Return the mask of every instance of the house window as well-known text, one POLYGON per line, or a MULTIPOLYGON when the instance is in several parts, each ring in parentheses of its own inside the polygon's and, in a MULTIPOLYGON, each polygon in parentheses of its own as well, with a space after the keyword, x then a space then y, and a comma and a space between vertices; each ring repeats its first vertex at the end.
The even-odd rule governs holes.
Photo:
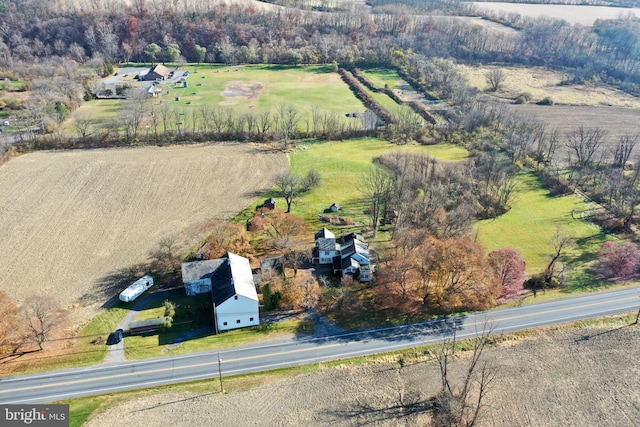
POLYGON ((239 320, 237 320, 236 323, 239 324, 242 322, 239 320))
POLYGON ((227 326, 227 322, 223 322, 223 326, 227 326))
POLYGON ((252 317, 250 317, 250 321, 253 321, 255 319, 252 317))
POLYGON ((238 298, 237 294, 236 296, 235 294, 234 299, 237 300, 238 298))

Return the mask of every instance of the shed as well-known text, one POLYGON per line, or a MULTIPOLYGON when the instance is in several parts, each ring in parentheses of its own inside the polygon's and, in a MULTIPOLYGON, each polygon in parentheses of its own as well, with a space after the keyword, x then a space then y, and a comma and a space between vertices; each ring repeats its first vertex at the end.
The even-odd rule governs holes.
POLYGON ((270 198, 265 200, 262 206, 262 208, 269 209, 267 210, 272 210, 276 208, 276 201, 274 198, 270 198))
POLYGON ((339 204, 335 203, 333 203, 330 207, 331 212, 338 212, 341 208, 341 206, 339 204))

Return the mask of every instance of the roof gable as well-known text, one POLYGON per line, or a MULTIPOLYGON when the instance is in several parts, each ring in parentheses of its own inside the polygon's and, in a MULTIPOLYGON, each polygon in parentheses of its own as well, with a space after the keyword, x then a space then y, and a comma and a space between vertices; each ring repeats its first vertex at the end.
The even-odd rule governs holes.
POLYGON ((150 71, 150 72, 154 72, 165 77, 171 72, 171 70, 165 66, 161 64, 156 64, 150 71))
POLYGON ((230 298, 237 294, 253 300, 258 301, 257 293, 254 282, 249 260, 241 256, 228 252, 226 257, 221 259, 223 261, 219 268, 215 271, 211 277, 212 285, 213 301, 216 306, 218 306, 230 298))
POLYGON ((334 233, 333 233, 326 228, 323 228, 315 234, 315 240, 317 240, 321 238, 324 238, 335 239, 335 237, 334 233))

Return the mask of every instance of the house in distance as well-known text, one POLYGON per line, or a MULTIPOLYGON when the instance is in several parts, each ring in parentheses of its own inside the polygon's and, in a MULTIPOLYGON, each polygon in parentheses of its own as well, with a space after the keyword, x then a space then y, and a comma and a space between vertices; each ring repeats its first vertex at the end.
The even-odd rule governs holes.
POLYGON ((219 259, 198 261, 182 264, 182 279, 185 286, 185 291, 188 296, 192 296, 211 291, 214 310, 214 321, 217 332, 227 330, 259 325, 259 302, 250 264, 247 258, 228 252, 225 257, 219 259))
POLYGON ((141 79, 147 81, 164 80, 174 73, 170 69, 165 66, 161 64, 157 64, 149 69, 147 73, 143 75, 140 75, 141 79))

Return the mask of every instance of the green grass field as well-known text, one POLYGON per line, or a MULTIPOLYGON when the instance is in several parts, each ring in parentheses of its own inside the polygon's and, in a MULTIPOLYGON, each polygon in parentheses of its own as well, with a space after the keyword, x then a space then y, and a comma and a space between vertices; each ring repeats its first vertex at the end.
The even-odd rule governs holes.
POLYGON ((402 79, 395 70, 391 69, 381 68, 375 68, 371 69, 362 70, 365 75, 378 87, 383 88, 387 83, 391 89, 393 89, 399 86, 399 83, 402 79))
POLYGON ((478 222, 476 228, 479 241, 488 251, 506 247, 514 248, 522 254, 527 263, 527 275, 542 272, 549 262, 554 251, 552 240, 557 232, 575 239, 575 245, 567 250, 566 255, 567 264, 572 270, 573 286, 580 286, 592 280, 587 273, 589 263, 594 260, 596 253, 604 241, 615 238, 606 234, 598 226, 580 219, 573 219, 571 213, 573 209, 581 209, 584 203, 578 196, 552 197, 533 173, 523 173, 518 178, 518 189, 514 205, 511 211, 495 219, 478 222))
MULTIPOLYGON (((299 128, 306 129, 306 120, 311 120, 311 108, 316 108, 322 113, 335 113, 347 120, 345 113, 362 112, 365 108, 336 73, 332 72, 331 66, 307 66, 303 67, 258 65, 242 66, 194 65, 183 66, 179 72, 189 72, 187 79, 187 87, 177 84, 164 83, 160 85, 164 91, 161 98, 151 100, 155 108, 168 108, 180 115, 180 119, 186 128, 190 128, 194 115, 197 116, 203 105, 231 109, 237 114, 269 112, 274 115, 280 105, 291 106, 298 111, 300 119, 299 128)), ((125 103, 121 100, 94 100, 83 104, 76 114, 81 115, 87 114, 99 121, 115 118, 125 103)), ((148 82, 135 84, 146 87, 148 82)), ((72 131, 70 123, 66 129, 72 131)))
MULTIPOLYGON (((319 170, 322 180, 322 185, 303 195, 292 208, 292 213, 303 219, 310 229, 325 227, 332 228, 319 220, 318 216, 326 212, 332 203, 339 203, 343 209, 336 215, 349 217, 366 225, 368 219, 365 213, 366 206, 362 193, 358 188, 358 176, 364 175, 373 164, 373 160, 383 153, 399 150, 426 153, 443 160, 454 161, 464 159, 467 155, 467 151, 459 146, 447 145, 396 145, 384 140, 373 138, 363 138, 343 141, 301 143, 290 156, 293 171, 303 176, 311 169, 319 170)), ((251 206, 236 217, 235 222, 242 223, 253 216, 256 206, 251 206)), ((272 189, 265 197, 274 197, 277 201, 277 206, 287 208, 284 199, 278 197, 277 189, 272 189)))

